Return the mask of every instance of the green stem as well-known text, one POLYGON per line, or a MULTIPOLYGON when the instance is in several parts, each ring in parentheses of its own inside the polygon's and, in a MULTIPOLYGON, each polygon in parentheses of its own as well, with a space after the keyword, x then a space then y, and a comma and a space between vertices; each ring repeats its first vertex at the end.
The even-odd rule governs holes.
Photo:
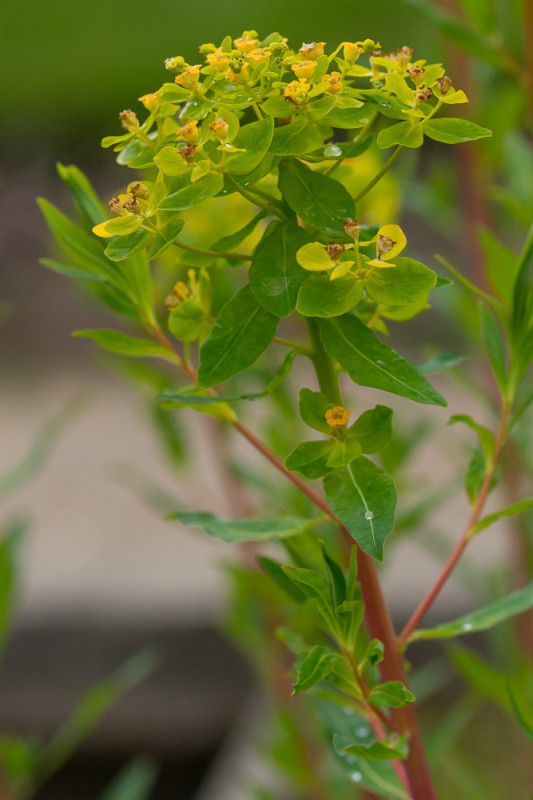
POLYGON ((327 396, 332 401, 340 405, 341 401, 338 379, 338 375, 332 361, 325 350, 320 337, 319 324, 317 320, 313 318, 307 318, 307 322, 310 336, 312 352, 311 358, 314 366, 321 392, 327 396))
POLYGON ((240 185, 232 176, 225 172, 225 178, 235 189, 239 193, 252 204, 262 208, 267 211, 270 215, 278 217, 280 219, 285 220, 286 218, 282 211, 276 208, 270 203, 255 195, 240 185))
POLYGON ((405 148, 404 146, 398 145, 392 154, 383 166, 369 183, 358 193, 354 199, 356 203, 360 201, 373 188, 390 169, 396 161, 405 148))
POLYGON ((242 260, 251 261, 253 257, 249 254, 233 252, 224 252, 214 251, 188 244, 177 238, 174 238, 173 243, 180 248, 191 252, 216 258, 221 258, 233 260, 242 260))

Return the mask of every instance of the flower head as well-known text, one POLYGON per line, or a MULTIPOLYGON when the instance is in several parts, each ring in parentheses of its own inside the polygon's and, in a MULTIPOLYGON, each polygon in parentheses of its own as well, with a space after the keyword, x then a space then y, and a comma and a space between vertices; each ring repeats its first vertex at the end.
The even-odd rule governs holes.
POLYGON ((325 413, 325 418, 328 425, 333 428, 338 427, 345 426, 348 422, 350 415, 350 411, 341 406, 335 406, 334 408, 328 409, 325 413))
POLYGON ((200 65, 187 66, 181 73, 176 76, 175 81, 176 83, 184 88, 192 91, 197 87, 200 75, 200 65))
POLYGON ((314 60, 318 58, 324 54, 325 42, 313 42, 309 43, 303 43, 299 50, 300 55, 303 59, 307 59, 314 60))
POLYGON ((317 62, 313 60, 304 60, 292 64, 291 69, 299 79, 307 79, 312 78, 317 66, 317 62))

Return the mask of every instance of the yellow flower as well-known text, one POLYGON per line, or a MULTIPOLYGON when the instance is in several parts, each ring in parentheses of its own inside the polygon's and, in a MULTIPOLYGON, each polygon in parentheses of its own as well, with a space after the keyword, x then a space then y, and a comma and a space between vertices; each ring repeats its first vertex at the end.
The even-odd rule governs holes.
POLYGON ((229 126, 227 122, 224 118, 220 117, 210 124, 210 129, 219 140, 223 143, 227 141, 229 133, 229 126))
POLYGON ((306 79, 300 79, 291 82, 287 85, 284 91, 284 97, 288 99, 296 105, 300 105, 306 102, 308 93, 311 88, 306 79))
POLYGON ((119 115, 119 119, 123 128, 128 131, 131 132, 138 130, 140 126, 140 124, 136 114, 131 109, 127 109, 122 111, 119 115))
POLYGON ((242 84, 246 83, 247 77, 248 63, 242 63, 239 70, 233 69, 228 70, 225 74, 226 80, 233 83, 242 84))
POLYGON ((144 106, 148 111, 153 111, 157 104, 160 96, 160 92, 146 94, 138 98, 138 99, 144 106))
POLYGON ((200 65, 188 66, 181 74, 176 76, 175 83, 183 87, 184 88, 192 91, 197 87, 200 75, 200 65))
POLYGON ((268 49, 263 49, 259 48, 251 51, 247 54, 248 60, 254 65, 265 62, 269 62, 271 54, 268 49))
POLYGON ((293 64, 291 68, 296 75, 300 79, 308 79, 312 77, 315 71, 317 66, 317 62, 313 60, 304 60, 293 64))
POLYGON ((327 424, 333 428, 339 426, 345 426, 348 422, 350 415, 350 411, 346 409, 341 406, 335 406, 333 409, 329 409, 325 412, 325 416, 327 424))
POLYGON ((394 267, 395 265, 390 261, 396 256, 403 251, 407 242, 405 235, 399 225, 385 225, 380 228, 377 235, 376 244, 376 258, 367 262, 370 265, 382 268, 394 267))
POLYGON ((199 140, 198 124, 197 120, 193 120, 184 126, 178 131, 178 135, 182 137, 188 144, 196 145, 199 140))
POLYGON ((336 71, 329 74, 325 74, 322 79, 324 81, 328 83, 327 91, 332 94, 335 94, 342 90, 342 86, 341 73, 336 71))
POLYGON ((304 59, 309 59, 314 60, 318 58, 324 54, 324 50, 325 42, 312 42, 310 43, 303 43, 299 50, 299 52, 304 59))
POLYGON ((350 260, 340 261, 340 258, 345 250, 345 245, 333 243, 325 246, 317 242, 312 242, 301 247, 296 254, 296 258, 301 267, 309 271, 313 271, 322 272, 326 271, 330 272, 330 280, 334 280, 348 273, 351 269, 355 262, 350 260))
POLYGON ((224 72, 228 68, 229 62, 229 58, 228 54, 223 52, 221 48, 217 48, 214 52, 208 54, 206 58, 207 64, 215 69, 220 72, 224 72))
POLYGON ((355 63, 364 51, 360 44, 356 42, 342 42, 343 49, 344 59, 350 63, 355 63))
POLYGON ((234 47, 242 53, 248 53, 257 48, 259 42, 256 31, 245 31, 240 38, 234 39, 234 47))
POLYGON ((166 297, 164 302, 167 309, 170 310, 178 306, 183 302, 191 297, 191 291, 183 281, 178 281, 173 288, 171 294, 166 297))

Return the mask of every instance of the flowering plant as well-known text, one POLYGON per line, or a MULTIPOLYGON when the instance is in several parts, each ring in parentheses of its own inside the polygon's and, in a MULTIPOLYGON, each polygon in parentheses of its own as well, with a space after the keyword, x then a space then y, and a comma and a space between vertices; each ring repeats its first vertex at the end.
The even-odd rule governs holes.
POLYGON ((488 627, 533 605, 531 585, 463 619, 434 628, 419 627, 469 542, 490 524, 533 505, 529 498, 484 516, 486 500, 497 481, 501 453, 526 401, 520 393, 532 352, 531 325, 533 298, 527 284, 533 241, 530 236, 516 265, 513 302, 481 292, 486 345, 501 398, 501 414, 494 431, 461 414, 452 419, 470 426, 480 443, 466 484, 472 508, 456 550, 402 632, 396 636, 376 571, 396 522, 397 487, 385 468, 394 410, 380 403, 352 417, 354 386, 367 387, 429 406, 446 406, 446 401, 425 376, 452 365, 445 355, 417 367, 384 340, 392 324, 405 322, 428 310, 430 293, 451 284, 412 256, 412 247, 382 192, 387 218, 380 218, 377 197, 389 170, 404 150, 421 148, 426 138, 450 145, 490 136, 490 131, 464 119, 438 113, 468 101, 439 65, 416 59, 408 46, 387 54, 371 39, 343 43, 328 53, 324 41, 293 48, 279 33, 261 39, 255 31, 200 46, 201 64, 189 64, 180 56, 168 58, 164 66, 175 77, 141 99, 142 119, 130 109, 119 114, 124 132, 102 140, 136 176, 105 208, 76 167, 59 167, 81 214, 77 225, 43 199, 40 205, 61 250, 63 260, 44 259, 46 266, 88 284, 98 298, 142 331, 142 337, 115 330, 87 330, 76 332, 115 354, 164 360, 176 373, 163 370, 161 401, 166 409, 188 408, 214 417, 246 439, 305 498, 273 493, 267 498, 280 512, 256 519, 221 519, 211 514, 181 511, 173 517, 228 542, 249 543, 275 542, 278 549, 260 557, 258 571, 236 573, 241 615, 249 608, 261 609, 253 622, 264 627, 269 656, 257 660, 271 685, 277 683, 265 663, 283 664, 287 651, 294 654, 292 694, 305 693, 304 705, 277 692, 292 734, 292 769, 286 771, 308 798, 350 797, 354 782, 375 797, 431 800, 435 795, 404 660, 405 649, 419 639, 445 638, 488 627), (284 392, 285 438, 271 436, 272 447, 243 422, 241 409, 247 401, 269 397, 276 403, 284 392), (284 385, 297 359, 312 365, 314 377, 304 374, 297 411, 284 385), (315 762, 301 746, 319 730, 327 742, 315 762), (225 224, 237 213, 244 217, 221 236, 214 233, 221 218, 225 224), (361 184, 362 165, 378 161, 373 176, 361 184), (272 368, 272 352, 288 350, 280 366, 272 368), (262 384, 256 393, 242 383, 259 378, 262 384), (301 442, 302 423, 316 438, 301 442), (205 222, 201 238, 194 231, 195 218, 205 222), (324 494, 309 482, 322 479, 324 494), (394 148, 385 161, 375 154, 394 148))

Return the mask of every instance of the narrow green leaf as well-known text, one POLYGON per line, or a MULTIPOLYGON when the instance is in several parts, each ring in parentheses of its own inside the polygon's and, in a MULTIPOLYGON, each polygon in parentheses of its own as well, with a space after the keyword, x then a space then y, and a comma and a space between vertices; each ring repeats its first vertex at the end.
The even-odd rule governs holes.
POLYGON ((149 261, 153 260, 163 253, 174 241, 184 227, 184 220, 176 217, 174 217, 163 225, 158 231, 151 244, 147 257, 149 261))
POLYGON ((356 317, 346 315, 335 320, 320 320, 321 338, 328 353, 339 362, 341 368, 347 372, 355 383, 380 389, 402 396, 420 403, 447 406, 446 400, 420 375, 415 366, 402 357, 391 348, 380 341, 375 334, 356 317))
POLYGON ((480 303, 479 307, 480 311, 482 332, 484 343, 495 377, 500 388, 503 389, 506 381, 506 354, 504 341, 502 332, 497 321, 492 312, 485 303, 480 303))
POLYGON ((229 543, 261 541, 274 541, 301 534, 315 527, 324 521, 324 517, 319 517, 312 519, 290 516, 283 516, 265 519, 223 519, 208 513, 174 513, 168 519, 176 520, 186 525, 200 527, 210 536, 229 543))
POLYGON ((449 144, 453 144, 471 141, 492 136, 492 132, 467 120, 455 118, 442 118, 436 119, 432 119, 422 124, 425 134, 436 141, 449 144))
POLYGON ((325 548, 322 542, 321 547, 322 554, 329 576, 332 599, 335 609, 346 601, 346 582, 343 571, 339 565, 328 553, 325 548))
POLYGON ((370 744, 351 744, 341 748, 340 752, 366 760, 379 761, 394 759, 406 759, 408 752, 408 746, 406 736, 389 739, 375 741, 370 744))
POLYGON ((283 159, 279 168, 279 187, 282 194, 289 205, 301 218, 305 222, 317 228, 330 237, 342 238, 346 235, 342 224, 349 218, 355 218, 355 202, 343 185, 334 179, 314 171, 295 159, 283 159))
POLYGON ((524 512, 533 507, 533 498, 529 498, 517 502, 497 512, 495 512, 481 519, 476 525, 472 531, 471 536, 472 537, 489 527, 503 517, 512 517, 524 512))
POLYGON ((452 368, 463 362, 466 357, 461 354, 443 352, 445 353, 440 353, 427 361, 417 365, 418 371, 423 375, 437 374, 444 371, 452 368))
POLYGON ((146 800, 154 786, 157 778, 157 769, 153 761, 147 758, 140 757, 134 760, 123 769, 104 793, 101 800, 146 800))
POLYGON ((289 578, 285 574, 279 563, 265 556, 261 556, 257 559, 261 567, 275 583, 297 602, 300 603, 305 599, 305 594, 299 590, 289 578))
POLYGON ((279 319, 263 308, 258 302, 247 285, 231 298, 221 310, 212 331, 203 344, 200 351, 200 365, 198 373, 199 384, 203 387, 209 387, 221 382, 254 363, 268 346, 274 337, 279 319))
POLYGON ((311 688, 325 679, 343 659, 341 655, 330 648, 316 645, 299 659, 295 664, 296 678, 292 692, 293 696, 311 688))
POLYGON ((175 363, 176 357, 168 349, 156 342, 150 340, 137 338, 118 331, 102 329, 86 329, 77 331, 72 334, 76 337, 90 339, 104 349, 119 355, 138 357, 154 357, 163 359, 175 363))
POLYGON ((294 310, 301 285, 308 279, 308 274, 297 262, 296 253, 300 247, 309 242, 309 237, 293 220, 285 224, 279 223, 268 229, 254 251, 249 273, 250 287, 257 300, 270 312, 278 317, 287 317, 294 310))
POLYGON ((210 249, 219 252, 225 252, 230 251, 239 246, 248 236, 252 234, 259 223, 266 216, 266 212, 262 210, 257 214, 242 227, 234 233, 225 236, 213 243, 210 249))
POLYGON ((403 121, 390 126, 380 131, 376 140, 379 147, 383 149, 399 145, 410 148, 418 148, 422 146, 424 138, 422 124, 403 121))
POLYGON ((83 224, 86 230, 90 232, 94 226, 101 222, 106 220, 108 216, 108 210, 103 206, 89 181, 82 171, 72 165, 68 166, 58 163, 57 166, 58 175, 68 186, 72 193, 83 224))
POLYGON ((0 655, 3 649, 8 634, 19 582, 19 551, 25 534, 26 526, 22 521, 18 520, 10 523, 2 533, 0 540, 0 655))
POLYGON ((477 434, 484 456, 487 468, 492 464, 494 458, 495 438, 494 433, 486 427, 479 424, 474 421, 470 415, 458 414, 451 417, 448 424, 454 424, 461 421, 477 434))
POLYGON ((378 707, 388 707, 401 708, 415 701, 415 697, 405 686, 401 681, 388 681, 375 686, 369 691, 368 699, 371 704, 378 707))
POLYGON ((92 272, 63 264, 53 259, 45 258, 39 260, 39 263, 57 273, 76 280, 80 280, 97 283, 106 283, 108 278, 99 273, 92 272))
POLYGON ((363 550, 376 559, 381 561, 383 557, 383 547, 385 539, 392 532, 396 502, 396 492, 393 481, 378 466, 362 456, 344 469, 329 473, 324 479, 324 486, 329 505, 334 514, 344 525, 363 550))
POLYGON ((395 267, 388 269, 375 268, 364 282, 364 287, 370 299, 377 303, 388 305, 400 305, 413 303, 426 298, 428 293, 436 286, 437 274, 421 263, 408 258, 399 257, 394 259, 395 267))
POLYGON ((453 621, 431 628, 422 628, 414 631, 410 638, 412 641, 421 640, 449 638, 490 629, 512 617, 533 608, 533 582, 522 589, 517 590, 487 606, 453 621))
POLYGON ((270 147, 270 153, 277 156, 300 156, 318 149, 323 145, 323 137, 317 125, 310 125, 307 119, 300 117, 293 122, 287 125, 283 125, 275 129, 270 147))
POLYGON ((107 258, 113 261, 122 261, 134 253, 146 246, 153 238, 153 234, 142 229, 138 229, 133 232, 124 236, 115 236, 109 240, 104 252, 107 258))
POLYGON ((223 177, 220 173, 213 173, 193 183, 191 183, 174 193, 167 196, 159 205, 159 209, 163 211, 179 211, 188 209, 196 206, 200 204, 205 200, 217 194, 222 190, 224 182, 223 177))
POLYGON ((322 275, 310 278, 305 281, 299 291, 296 307, 299 313, 308 317, 320 317, 327 318, 341 315, 350 311, 360 302, 363 296, 363 283, 350 273, 331 282, 329 275, 322 275))

